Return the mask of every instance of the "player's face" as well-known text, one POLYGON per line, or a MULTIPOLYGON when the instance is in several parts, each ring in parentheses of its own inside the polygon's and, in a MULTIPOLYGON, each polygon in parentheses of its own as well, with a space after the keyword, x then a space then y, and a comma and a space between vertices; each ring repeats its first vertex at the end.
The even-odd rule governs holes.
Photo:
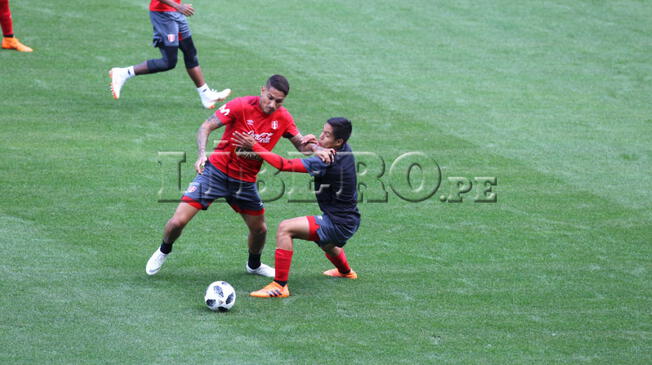
POLYGON ((319 146, 326 148, 340 148, 343 143, 343 139, 336 139, 333 133, 333 128, 330 124, 326 123, 324 126, 319 138, 319 146))
POLYGON ((285 98, 285 94, 282 92, 272 87, 262 87, 261 90, 260 106, 265 114, 270 114, 280 108, 285 98))

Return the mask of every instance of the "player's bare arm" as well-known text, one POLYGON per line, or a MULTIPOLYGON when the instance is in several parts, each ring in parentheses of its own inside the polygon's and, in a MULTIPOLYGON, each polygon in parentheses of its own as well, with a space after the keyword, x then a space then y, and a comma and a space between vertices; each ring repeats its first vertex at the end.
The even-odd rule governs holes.
POLYGON ((174 2, 171 0, 159 0, 160 2, 170 6, 174 8, 180 13, 186 16, 193 16, 195 11, 191 4, 187 4, 183 3, 178 4, 174 2))
POLYGON ((198 158, 194 166, 196 171, 200 174, 203 173, 204 166, 207 159, 206 152, 206 146, 210 133, 215 130, 223 126, 222 122, 213 114, 199 127, 197 134, 198 158))
POLYGON ((313 135, 302 136, 299 132, 297 135, 293 136, 290 140, 297 150, 305 155, 309 155, 313 153, 321 159, 324 163, 329 164, 334 160, 335 150, 331 149, 325 149, 319 146, 318 146, 316 137, 313 135))

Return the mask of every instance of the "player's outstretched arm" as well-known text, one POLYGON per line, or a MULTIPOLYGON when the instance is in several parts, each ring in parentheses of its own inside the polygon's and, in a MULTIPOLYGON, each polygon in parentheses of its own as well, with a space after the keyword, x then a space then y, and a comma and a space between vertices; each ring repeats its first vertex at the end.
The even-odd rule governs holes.
POLYGON ((254 152, 267 162, 272 166, 281 171, 308 173, 308 171, 303 164, 301 159, 286 159, 276 154, 265 149, 262 145, 258 144, 252 136, 248 134, 243 134, 236 131, 231 139, 234 145, 254 152))

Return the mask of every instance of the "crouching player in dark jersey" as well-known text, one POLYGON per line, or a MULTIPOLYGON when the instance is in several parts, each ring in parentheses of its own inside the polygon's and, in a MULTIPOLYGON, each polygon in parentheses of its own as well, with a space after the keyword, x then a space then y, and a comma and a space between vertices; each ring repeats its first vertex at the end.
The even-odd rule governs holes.
POLYGON ((275 280, 260 290, 252 292, 251 296, 264 298, 277 297, 288 297, 290 293, 287 285, 293 252, 293 239, 297 238, 316 242, 336 268, 323 272, 329 276, 356 279, 358 275, 349 266, 343 247, 358 229, 360 221, 360 216, 357 206, 356 178, 355 159, 347 142, 352 130, 351 122, 344 118, 330 118, 324 126, 318 142, 319 146, 326 149, 333 148, 336 152, 335 158, 331 165, 325 163, 318 157, 310 157, 302 159, 287 159, 268 151, 250 136, 235 131, 232 140, 236 146, 252 150, 274 167, 282 171, 309 173, 315 177, 315 192, 322 214, 318 216, 304 216, 285 220, 280 223, 277 232, 277 248, 275 252, 275 280))

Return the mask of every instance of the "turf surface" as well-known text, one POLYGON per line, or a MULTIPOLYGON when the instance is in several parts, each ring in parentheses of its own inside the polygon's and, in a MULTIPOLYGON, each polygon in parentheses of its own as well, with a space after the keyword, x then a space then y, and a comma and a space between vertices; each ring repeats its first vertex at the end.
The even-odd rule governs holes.
MULTIPOLYGON (((652 22, 652 5, 645 1, 378 1, 194 2, 198 14, 190 20, 201 64, 211 87, 232 87, 235 96, 254 94, 272 72, 287 75, 293 88, 286 104, 303 133, 317 133, 328 116, 347 116, 354 121, 353 149, 374 153, 385 162, 383 181, 389 201, 360 204, 364 224, 347 246, 348 259, 361 277, 355 281, 334 280, 320 275, 330 264, 311 243, 297 242, 290 280, 291 297, 280 301, 248 298, 248 292, 262 287, 268 280, 244 274, 246 228, 225 204, 217 204, 191 222, 161 273, 147 278, 143 264, 159 243, 162 227, 176 205, 158 202, 160 195, 175 196, 174 157, 160 157, 158 152, 186 152, 188 161, 181 168, 182 189, 193 178, 196 127, 207 117, 181 65, 171 72, 129 80, 118 102, 109 95, 107 69, 130 65, 159 55, 149 44, 150 32, 146 0, 119 0, 110 4, 73 0, 65 2, 12 1, 15 32, 35 53, 0 52, 0 185, 3 191, 0 214, 0 363, 494 363, 652 363, 652 193, 652 22), (438 162, 443 182, 434 197, 416 204, 400 199, 389 186, 403 191, 410 186, 389 176, 391 163, 407 151, 420 151, 438 162), (450 177, 497 177, 497 203, 474 203, 475 189, 460 204, 438 200, 451 191, 450 177), (210 313, 202 304, 203 290, 213 280, 227 280, 237 289, 237 304, 229 314, 210 313)), ((285 196, 267 205, 269 233, 263 260, 271 264, 276 226, 283 218, 319 213, 314 203, 289 203, 285 196)), ((376 184, 367 193, 370 198, 384 196, 376 184)), ((288 142, 280 142, 277 152, 292 151, 288 142)), ((369 158, 369 168, 379 170, 378 158, 369 158)))

